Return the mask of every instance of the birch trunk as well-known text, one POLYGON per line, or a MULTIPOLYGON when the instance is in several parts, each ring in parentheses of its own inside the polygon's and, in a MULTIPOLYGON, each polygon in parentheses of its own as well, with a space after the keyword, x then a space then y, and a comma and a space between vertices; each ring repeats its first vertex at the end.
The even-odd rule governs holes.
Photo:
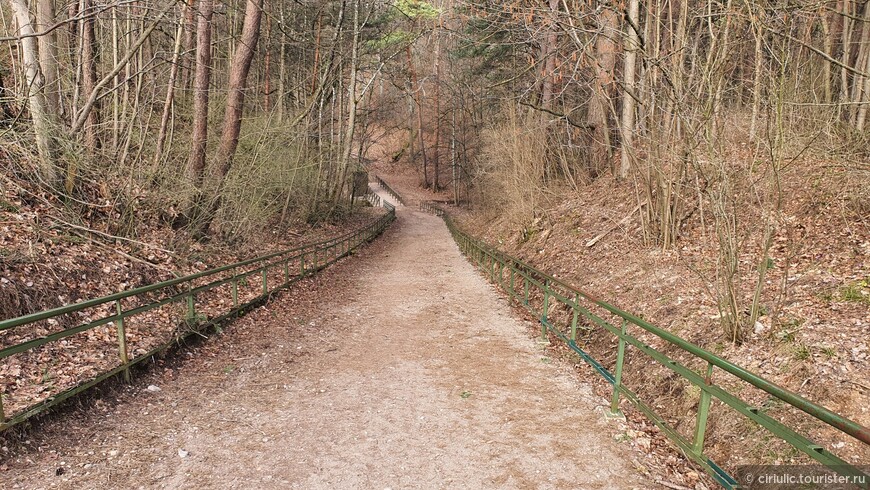
POLYGON ((621 136, 621 163, 618 176, 623 179, 627 178, 631 167, 631 158, 633 150, 633 138, 635 127, 635 75, 637 51, 639 47, 639 36, 637 32, 639 19, 639 0, 630 0, 628 15, 629 24, 626 28, 628 32, 625 48, 624 85, 624 91, 622 107, 621 136))
MULTIPOLYGON (((58 52, 57 35, 54 30, 38 37, 39 58, 44 81, 44 91, 47 109, 58 116, 63 116, 58 73, 58 52)), ((55 10, 53 0, 37 0, 37 31, 45 31, 55 23, 55 10)))
POLYGON ((40 159, 39 172, 42 178, 52 185, 56 183, 57 175, 54 159, 54 143, 52 135, 51 115, 47 106, 43 91, 43 81, 39 59, 37 43, 29 11, 25 0, 10 0, 10 6, 19 28, 20 44, 26 84, 25 89, 36 141, 37 149, 40 159))

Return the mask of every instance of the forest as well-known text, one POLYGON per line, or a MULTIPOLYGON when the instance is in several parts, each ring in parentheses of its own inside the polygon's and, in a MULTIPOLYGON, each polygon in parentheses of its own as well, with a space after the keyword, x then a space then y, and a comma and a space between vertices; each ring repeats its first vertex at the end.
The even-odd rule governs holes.
POLYGON ((2 9, 5 32, 0 84, 4 174, 33 183, 80 215, 95 209, 112 218, 121 234, 134 234, 140 214, 150 213, 193 236, 237 237, 273 218, 317 220, 341 213, 348 201, 352 174, 378 162, 400 162, 418 171, 423 187, 450 191, 454 199, 505 208, 520 229, 533 221, 541 200, 553 194, 578 192, 602 177, 631 183, 644 241, 666 249, 677 246, 688 222, 697 217, 718 242, 717 287, 725 330, 736 341, 757 320, 767 254, 784 225, 783 207, 793 194, 783 176, 796 167, 811 166, 800 186, 812 186, 820 168, 831 169, 847 213, 866 226, 868 196, 865 129, 870 85, 870 9, 865 2, 629 2, 625 5, 605 2, 484 2, 432 4, 415 0, 379 2, 130 2, 105 3, 10 0, 2 9), (741 252, 754 248, 757 287, 748 296, 740 290, 741 252))
MULTIPOLYGON (((176 259, 191 271, 232 251, 259 252, 277 234, 304 236, 312 229, 352 221, 357 199, 354 178, 364 173, 393 175, 416 194, 449 205, 461 223, 530 262, 579 280, 604 298, 613 297, 701 345, 736 358, 795 389, 809 381, 870 372, 870 120, 870 0, 548 0, 542 1, 354 0, 5 0, 0 7, 0 210, 20 216, 0 222, 0 272, 12 277, 58 251, 28 252, 24 235, 55 226, 123 247, 125 258, 146 268, 141 280, 165 277, 176 259)), ((57 296, 11 291, 0 290, 3 319, 58 305, 57 296)), ((860 384, 839 393, 813 382, 811 395, 849 414, 866 404, 870 389, 860 384)), ((857 455, 867 448, 849 443, 857 455)))

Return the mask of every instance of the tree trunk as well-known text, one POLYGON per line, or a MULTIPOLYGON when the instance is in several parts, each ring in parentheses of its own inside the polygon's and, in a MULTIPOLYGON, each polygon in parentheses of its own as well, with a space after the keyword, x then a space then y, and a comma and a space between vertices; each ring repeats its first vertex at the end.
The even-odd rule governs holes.
POLYGON ((172 61, 166 94, 156 148, 152 165, 152 173, 156 172, 160 163, 162 157, 167 134, 170 117, 172 113, 176 82, 179 72, 180 59, 183 37, 183 23, 177 29, 172 61))
POLYGON ((549 0, 549 13, 550 17, 547 21, 545 40, 541 50, 542 59, 544 60, 544 72, 542 76, 541 106, 546 109, 550 109, 553 97, 554 77, 555 76, 557 39, 555 27, 554 28, 556 14, 559 6, 559 0, 549 0))
POLYGON ((355 131, 357 106, 358 102, 357 95, 357 79, 359 60, 358 46, 360 33, 359 18, 359 14, 360 0, 355 0, 354 4, 352 44, 350 74, 348 92, 348 119, 342 156, 341 168, 337 182, 333 205, 335 205, 341 198, 350 162, 355 131))
MULTIPOLYGON (((82 14, 87 16, 82 21, 81 57, 82 77, 81 85, 83 94, 91 94, 95 92, 97 83, 96 60, 97 54, 95 33, 94 29, 95 19, 93 15, 94 6, 91 0, 82 0, 82 14)), ((100 142, 97 132, 99 121, 99 101, 95 100, 91 107, 87 111, 87 116, 84 121, 84 143, 87 150, 92 157, 99 148, 100 142)), ((69 190, 75 179, 75 172, 72 168, 67 174, 67 186, 69 190)))
POLYGON ((279 54, 279 71, 278 82, 277 105, 277 113, 278 121, 282 123, 285 119, 286 77, 286 40, 284 16, 284 2, 279 2, 280 16, 279 20, 281 27, 279 54))
POLYGON ((435 137, 433 157, 433 188, 437 193, 440 189, 440 171, 441 133, 440 78, 440 67, 441 45, 440 37, 436 31, 436 44, 434 60, 435 84, 434 93, 435 117, 435 137))
POLYGON ((211 187, 212 192, 220 189, 231 167, 234 155, 237 149, 243 111, 246 82, 259 37, 262 14, 263 0, 247 0, 244 22, 240 41, 234 54, 231 66, 226 106, 220 145, 217 152, 211 174, 213 181, 211 187))
POLYGON ((425 188, 429 188, 428 169, 428 164, 423 129, 424 125, 423 118, 423 111, 422 100, 416 95, 419 89, 416 72, 414 68, 411 44, 407 44, 406 51, 407 61, 409 70, 411 97, 414 102, 417 113, 417 120, 418 124, 417 131, 419 139, 420 149, 420 153, 422 157, 422 164, 425 188))
MULTIPOLYGON (((853 80, 852 104, 850 107, 850 118, 858 132, 863 130, 864 121, 862 119, 861 112, 862 108, 866 117, 866 109, 862 102, 866 100, 865 87, 868 78, 860 75, 854 75, 853 80)), ((870 40, 870 2, 865 4, 863 18, 863 25, 860 36, 858 56, 854 66, 859 68, 863 67, 870 66, 870 46, 867 45, 870 40)))
MULTIPOLYGON (((861 77, 863 85, 859 99, 860 103, 855 124, 856 131, 860 133, 863 132, 865 125, 867 116, 868 104, 868 99, 870 99, 870 77, 861 77)), ((866 73, 870 73, 870 52, 865 55, 865 64, 863 68, 866 73)), ((866 44, 870 43, 870 39, 864 38, 861 43, 866 45, 866 44)), ((870 3, 866 7, 869 12, 870 10, 870 3)))
MULTIPOLYGON (((184 9, 184 18, 183 22, 184 28, 184 37, 183 46, 185 57, 194 51, 198 26, 196 18, 197 14, 195 0, 188 0, 184 9)), ((182 74, 182 85, 185 90, 189 90, 192 82, 190 64, 185 62, 182 74)))
MULTIPOLYGON (((80 59, 81 53, 82 23, 78 21, 72 21, 70 24, 69 37, 69 60, 80 59)), ((75 118, 79 113, 79 108, 81 95, 81 86, 82 68, 80 63, 76 63, 73 87, 73 91, 70 108, 70 114, 71 118, 75 118)), ((72 0, 68 12, 68 18, 76 18, 81 10, 81 0, 72 0)))
MULTIPOLYGON (((121 103, 119 90, 112 90, 112 148, 117 149, 119 141, 120 125, 120 109, 121 103)), ((112 59, 113 67, 117 65, 119 60, 120 42, 120 34, 118 12, 118 7, 112 9, 111 20, 112 32, 111 36, 112 44, 112 59)), ((114 81, 116 86, 120 86, 126 78, 124 72, 119 72, 114 81)), ((129 49, 129 36, 131 33, 126 28, 127 34, 123 37, 127 38, 128 44, 127 48, 129 49)), ((126 108, 127 97, 125 95, 124 102, 126 108)), ((126 93, 128 84, 124 84, 126 93)), ((130 21, 128 16, 128 26, 130 21)))
MULTIPOLYGON (((823 50, 831 60, 834 56, 834 50, 833 39, 831 31, 831 25, 829 17, 836 14, 825 12, 820 13, 820 24, 822 28, 823 44, 823 50)), ((823 83, 824 97, 823 102, 827 104, 832 102, 832 75, 833 65, 830 60, 824 60, 823 83)))
POLYGON ((19 28, 21 53, 25 72, 26 92, 30 114, 32 119, 38 153, 40 158, 39 172, 42 178, 51 185, 56 183, 57 176, 54 159, 54 142, 52 137, 51 116, 46 103, 43 91, 43 83, 36 39, 26 0, 10 0, 10 6, 19 28))
POLYGON ((314 95, 318 85, 318 81, 320 77, 319 70, 321 43, 322 19, 322 13, 318 14, 316 32, 315 36, 314 59, 312 72, 311 89, 311 94, 314 95))
POLYGON ((751 28, 755 35, 754 58, 754 67, 752 97, 752 108, 749 135, 750 142, 755 142, 756 138, 761 99, 761 84, 763 72, 762 55, 762 50, 763 32, 762 28, 753 22, 751 28))
POLYGON ((591 176, 595 177, 602 173, 610 164, 612 153, 609 118, 608 117, 613 76, 618 48, 616 41, 618 34, 619 17, 614 10, 604 7, 599 14, 599 30, 596 41, 596 76, 587 114, 588 122, 593 127, 593 146, 589 171, 591 176))
POLYGON ((842 50, 840 62, 841 66, 840 79, 840 91, 839 102, 842 103, 848 102, 849 96, 849 73, 846 67, 849 66, 851 57, 851 41, 853 25, 852 17, 852 0, 843 0, 842 5, 842 18, 843 22, 841 42, 842 50))
POLYGON ((196 58, 195 77, 193 85, 194 95, 192 145, 188 169, 190 182, 197 188, 201 188, 204 174, 208 128, 208 117, 209 89, 211 73, 211 34, 212 29, 211 20, 214 8, 213 0, 199 0, 196 42, 196 58))
POLYGON ((627 178, 631 167, 631 160, 633 149, 633 138, 635 127, 635 75, 637 51, 639 47, 639 35, 636 29, 639 29, 639 0, 630 0, 628 15, 629 25, 625 28, 628 32, 625 48, 624 85, 624 92, 622 104, 621 141, 621 163, 618 176, 623 179, 627 178))
POLYGON ((270 45, 272 26, 271 15, 266 17, 266 31, 263 48, 264 52, 264 105, 264 111, 269 112, 271 109, 271 94, 272 90, 271 85, 271 66, 270 45))
POLYGON ((455 109, 451 111, 451 140, 450 144, 451 158, 452 182, 454 205, 459 207, 459 177, 457 171, 456 140, 456 124, 455 109))
POLYGON ((7 94, 11 91, 6 88, 3 76, 3 70, 0 70, 0 121, 7 122, 15 117, 15 113, 9 105, 9 101, 14 98, 7 94))
MULTIPOLYGON (((58 54, 57 35, 54 30, 38 37, 39 58, 44 81, 44 90, 47 109, 58 116, 63 116, 58 73, 58 54)), ((55 23, 55 12, 53 0, 37 0, 37 31, 45 31, 55 23)))

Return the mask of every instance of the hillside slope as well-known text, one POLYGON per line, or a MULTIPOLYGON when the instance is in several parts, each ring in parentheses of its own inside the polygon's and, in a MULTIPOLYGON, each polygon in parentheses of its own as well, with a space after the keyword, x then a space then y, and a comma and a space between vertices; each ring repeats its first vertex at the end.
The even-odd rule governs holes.
MULTIPOLYGON (((534 210, 534 219, 524 222, 513 218, 510 203, 497 208, 475 205, 473 210, 450 208, 463 227, 487 242, 585 290, 775 382, 865 426, 870 425, 870 289, 870 223, 854 196, 867 180, 856 180, 854 171, 806 166, 796 167, 783 177, 783 193, 788 196, 770 254, 771 263, 761 295, 762 315, 742 343, 733 343, 719 325, 716 266, 718 244, 714 227, 697 212, 685 222, 677 246, 667 249, 644 243, 634 189, 603 177, 578 192, 560 191, 540 199, 545 203, 534 210)), ((729 464, 806 462, 803 456, 715 403, 706 445, 713 460, 729 464)), ((630 349, 624 378, 684 434, 692 434, 698 392, 650 360, 630 349)), ((742 392, 741 397, 803 431, 850 462, 870 461, 870 448, 821 424, 804 414, 772 403, 759 389, 742 392)), ((759 223, 752 209, 740 213, 748 232, 742 239, 741 268, 752 273, 759 223)), ((610 336, 592 328, 584 339, 587 348, 608 366, 614 366, 616 343, 610 336)), ((408 174, 392 177, 397 182, 413 183, 414 178, 408 174)), ((416 189, 409 194, 430 199, 430 192, 416 189)), ((725 375, 717 380, 725 386, 737 386, 725 375)), ((657 346, 679 359, 681 355, 666 346, 657 346)), ((740 284, 750 292, 754 283, 740 284)))

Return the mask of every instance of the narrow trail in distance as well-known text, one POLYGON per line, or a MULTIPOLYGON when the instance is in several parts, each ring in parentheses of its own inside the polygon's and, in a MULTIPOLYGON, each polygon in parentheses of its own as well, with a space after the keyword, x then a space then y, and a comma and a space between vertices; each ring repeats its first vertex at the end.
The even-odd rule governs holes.
POLYGON ((461 255, 441 219, 400 206, 397 221, 383 238, 312 280, 237 321, 223 335, 199 348, 196 357, 139 383, 115 405, 99 414, 100 402, 81 415, 65 413, 43 424, 31 448, 8 457, 0 478, 2 488, 533 488, 655 488, 635 468, 641 455, 613 438, 619 429, 595 408, 605 403, 530 338, 527 325, 513 316, 508 305, 461 255), (161 391, 144 389, 153 382, 161 391))

